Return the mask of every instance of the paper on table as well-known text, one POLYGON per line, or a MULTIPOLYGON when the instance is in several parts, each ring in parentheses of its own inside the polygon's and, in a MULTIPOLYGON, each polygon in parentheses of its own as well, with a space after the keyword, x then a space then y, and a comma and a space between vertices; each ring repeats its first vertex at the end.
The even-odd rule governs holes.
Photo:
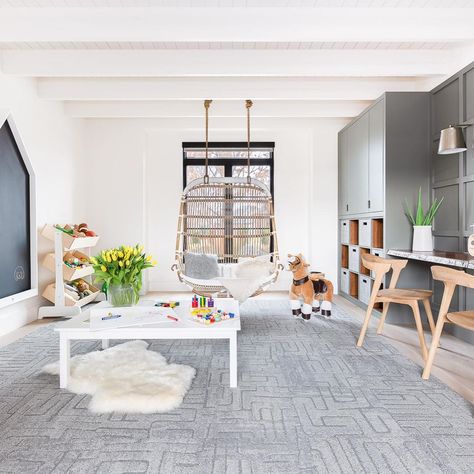
POLYGON ((175 322, 179 320, 178 316, 172 308, 158 307, 151 306, 147 307, 141 306, 124 308, 116 307, 94 308, 90 310, 90 330, 96 330, 113 329, 117 328, 175 322))

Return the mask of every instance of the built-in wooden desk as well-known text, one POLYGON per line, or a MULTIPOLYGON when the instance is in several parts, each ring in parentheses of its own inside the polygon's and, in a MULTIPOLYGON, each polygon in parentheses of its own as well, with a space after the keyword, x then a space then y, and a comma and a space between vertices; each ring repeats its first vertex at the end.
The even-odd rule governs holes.
POLYGON ((408 250, 389 250, 388 255, 402 258, 426 262, 436 264, 462 268, 469 269, 474 269, 474 257, 467 253, 459 252, 434 251, 430 252, 415 252, 408 250))

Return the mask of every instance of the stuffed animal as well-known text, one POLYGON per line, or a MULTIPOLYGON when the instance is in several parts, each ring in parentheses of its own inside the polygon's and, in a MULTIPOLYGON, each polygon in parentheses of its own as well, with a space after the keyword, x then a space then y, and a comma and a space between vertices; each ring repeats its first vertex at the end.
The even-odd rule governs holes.
POLYGON ((292 312, 295 317, 299 317, 301 315, 304 320, 310 320, 312 312, 317 313, 321 310, 321 314, 326 317, 331 316, 333 293, 333 286, 331 281, 324 278, 324 274, 315 272, 310 273, 308 269, 309 265, 301 254, 296 255, 288 254, 289 269, 293 274, 293 279, 289 295, 292 312), (300 298, 304 300, 301 308, 300 298))

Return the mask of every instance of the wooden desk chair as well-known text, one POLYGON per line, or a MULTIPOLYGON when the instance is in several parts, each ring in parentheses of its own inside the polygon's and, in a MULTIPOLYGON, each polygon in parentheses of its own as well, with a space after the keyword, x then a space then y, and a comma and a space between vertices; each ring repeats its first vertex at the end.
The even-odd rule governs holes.
POLYGON ((369 254, 361 255, 362 263, 367 269, 372 270, 375 274, 375 278, 365 318, 357 344, 358 348, 362 346, 369 323, 371 318, 374 305, 379 302, 383 303, 383 311, 378 325, 377 334, 381 334, 390 303, 403 304, 410 306, 412 309, 420 342, 421 352, 424 360, 427 360, 428 352, 424 336, 418 302, 422 301, 426 312, 432 333, 435 328, 430 302, 432 291, 415 289, 401 289, 395 288, 402 270, 406 267, 408 260, 394 259, 386 259, 369 254), (392 269, 392 275, 390 281, 389 289, 380 289, 384 276, 392 269))
POLYGON ((435 330, 433 334, 433 339, 430 348, 429 354, 422 376, 423 380, 429 378, 436 351, 438 347, 442 331, 445 323, 452 323, 469 330, 474 330, 474 310, 448 313, 452 298, 457 285, 469 288, 474 288, 474 275, 470 275, 461 270, 456 270, 448 267, 440 266, 432 266, 431 269, 433 279, 444 282, 444 290, 435 330))

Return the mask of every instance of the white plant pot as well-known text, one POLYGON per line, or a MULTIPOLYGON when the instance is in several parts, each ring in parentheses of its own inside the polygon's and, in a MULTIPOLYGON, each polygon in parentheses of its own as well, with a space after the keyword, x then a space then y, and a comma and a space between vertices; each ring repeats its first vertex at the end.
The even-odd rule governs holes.
POLYGON ((432 230, 431 226, 413 226, 414 233, 413 234, 413 240, 412 249, 413 251, 428 252, 433 251, 433 241, 432 230))

